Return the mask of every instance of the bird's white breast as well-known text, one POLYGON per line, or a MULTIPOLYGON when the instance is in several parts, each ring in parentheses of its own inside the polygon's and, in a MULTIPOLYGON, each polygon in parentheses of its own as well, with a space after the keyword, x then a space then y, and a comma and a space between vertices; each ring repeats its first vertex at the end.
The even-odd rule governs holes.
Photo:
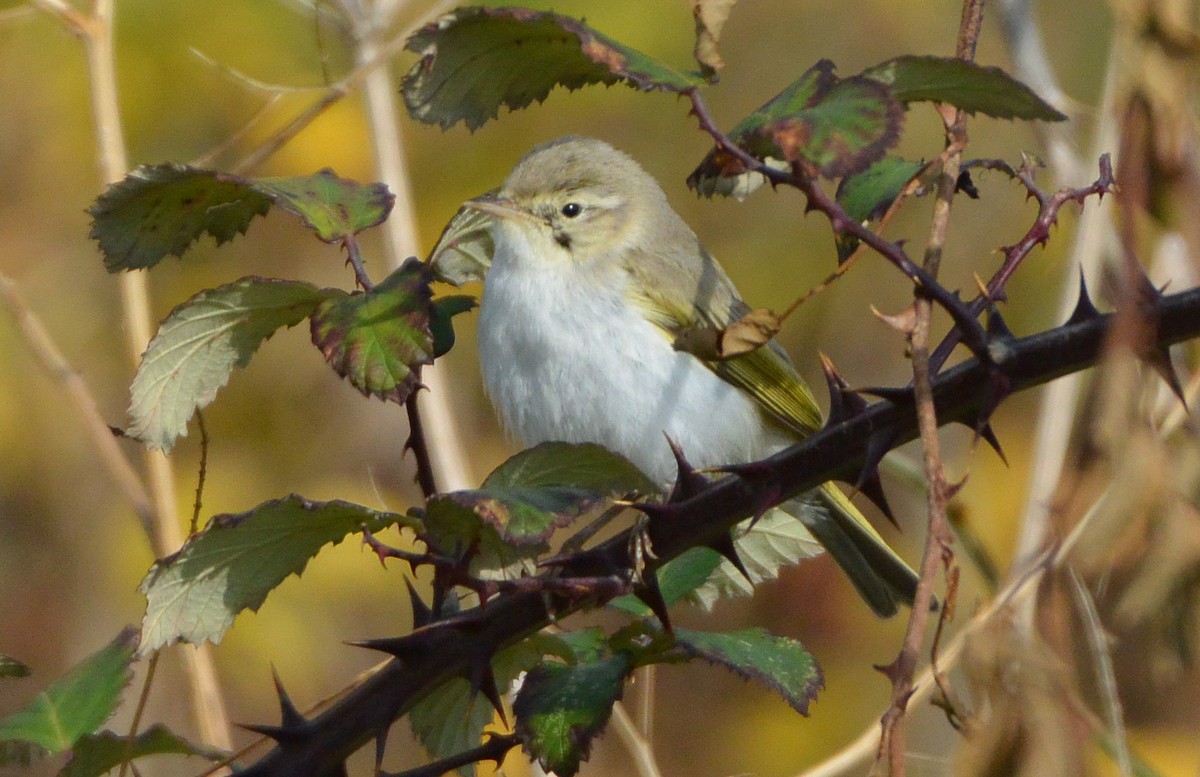
POLYGON ((752 399, 717 376, 691 355, 675 351, 663 333, 643 317, 625 294, 629 276, 619 268, 599 262, 583 268, 562 256, 562 261, 527 261, 530 247, 520 229, 498 229, 494 259, 485 282, 479 325, 479 347, 485 387, 506 428, 526 445, 552 440, 599 443, 627 457, 654 479, 665 484, 675 479, 675 466, 665 434, 678 442, 694 466, 712 466, 761 458, 781 446, 781 439, 764 427, 764 416, 752 399))

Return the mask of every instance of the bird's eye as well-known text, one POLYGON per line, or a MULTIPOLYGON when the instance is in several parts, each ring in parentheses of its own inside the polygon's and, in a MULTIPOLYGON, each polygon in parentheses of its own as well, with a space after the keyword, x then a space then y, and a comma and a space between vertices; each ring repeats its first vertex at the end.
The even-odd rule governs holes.
POLYGON ((573 202, 569 202, 562 207, 561 210, 562 215, 568 218, 575 218, 582 212, 583 208, 579 203, 573 202))

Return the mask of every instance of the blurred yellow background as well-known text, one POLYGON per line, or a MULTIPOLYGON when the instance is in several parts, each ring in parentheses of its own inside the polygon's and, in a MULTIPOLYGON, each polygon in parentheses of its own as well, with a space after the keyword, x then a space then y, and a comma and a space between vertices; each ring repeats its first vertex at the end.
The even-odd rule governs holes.
MULTIPOLYGON (((0 315, 0 651, 31 664, 34 678, 0 683, 0 715, 17 708, 46 683, 141 617, 145 601, 135 590, 154 557, 129 506, 102 469, 60 382, 42 370, 10 319, 0 315)), ((126 352, 117 282, 102 267, 84 210, 101 190, 83 47, 50 15, 8 1, 0 5, 0 273, 10 278, 94 393, 109 424, 123 426, 133 365, 126 352)), ((212 164, 227 169, 263 142, 353 66, 352 40, 330 4, 264 0, 117 0, 117 47, 120 106, 130 163, 187 162, 228 144, 212 164), (272 99, 276 100, 248 132, 240 130, 272 99)), ((754 305, 780 309, 834 268, 833 242, 823 218, 806 216, 798 193, 760 191, 745 202, 697 200, 683 180, 709 148, 681 98, 617 87, 554 92, 547 101, 468 133, 461 126, 445 132, 401 117, 421 238, 407 250, 423 257, 461 201, 495 186, 530 145, 570 132, 603 137, 641 160, 754 305)), ((803 641, 826 670, 826 687, 806 720, 762 689, 703 665, 660 670, 654 740, 666 773, 786 775, 822 759, 875 720, 889 700, 889 683, 871 667, 895 657, 904 620, 875 621, 827 558, 791 570, 750 600, 721 603, 713 614, 681 610, 679 624, 719 630, 759 624, 803 641)), ((315 499, 342 498, 401 511, 419 501, 411 460, 401 454, 407 429, 402 408, 363 398, 326 368, 303 326, 275 335, 245 371, 238 371, 205 415, 211 439, 202 517, 242 510, 293 491, 315 499)), ((301 578, 290 578, 256 614, 242 614, 215 654, 234 721, 273 722, 278 714, 269 675, 273 666, 301 708, 340 688, 377 658, 342 641, 396 635, 409 627, 400 566, 385 569, 353 539, 320 554, 301 578)), ((851 5, 741 0, 725 28, 721 51, 728 66, 706 99, 727 129, 820 58, 833 59, 842 75, 904 53, 952 54, 959 15, 958 3, 870 0, 851 5)), ((844 280, 799 311, 780 338, 814 385, 821 385, 817 352, 827 353, 852 385, 897 384, 910 376, 902 338, 873 316, 869 307, 895 313, 912 299, 907 281, 876 257, 868 257, 844 280)), ((350 287, 353 278, 336 249, 315 240, 286 216, 274 213, 219 250, 208 239, 149 273, 156 320, 199 289, 253 274, 350 287)), ((1009 562, 1024 496, 1035 396, 1011 398, 993 420, 1011 463, 1008 468, 961 429, 946 430, 948 477, 970 477, 958 500, 1003 569, 1009 562)), ((983 199, 956 201, 944 277, 947 285, 973 292, 975 272, 986 278, 1000 262, 995 248, 1020 238, 1036 212, 1013 183, 986 172, 976 177, 983 199)), ((1100 94, 1112 21, 1103 3, 1048 0, 1037 7, 1056 68, 1087 138, 1100 94)), ((326 167, 364 182, 376 178, 361 96, 356 92, 333 106, 250 175, 301 175, 326 167)), ((561 0, 528 5, 586 18, 593 27, 680 68, 691 65, 692 22, 685 2, 561 0)), ((1194 677, 1169 689, 1136 688, 1129 710, 1134 745, 1165 775, 1197 774, 1200 695, 1194 677)), ((459 319, 460 343, 439 368, 471 454, 470 469, 478 480, 513 450, 497 428, 479 384, 470 314, 459 319)), ((1035 251, 1009 288, 1008 323, 1020 335, 1053 325, 1073 210, 1047 249, 1035 251)), ((921 709, 910 743, 909 775, 945 775, 957 736, 936 711, 921 709)), ((969 155, 1018 161, 1021 151, 1039 152, 1042 142, 1031 126, 981 118, 971 121, 969 155)), ((167 652, 146 715, 196 737, 187 713, 177 657, 167 652)), ((920 554, 923 497, 907 484, 892 482, 893 504, 906 528, 903 536, 884 528, 909 559, 920 554)), ((904 154, 929 157, 942 150, 939 122, 929 105, 916 105, 907 117, 904 154)), ((181 521, 191 514, 199 456, 195 426, 173 453, 181 521)), ((930 207, 928 199, 912 202, 891 229, 919 254, 930 207)), ((585 774, 628 774, 628 756, 611 734, 598 744, 585 774)), ((1011 65, 991 14, 977 56, 982 64, 1011 65)), ((401 725, 385 762, 393 770, 422 762, 401 725)), ((964 619, 987 594, 969 566, 959 604, 964 619)), ((386 273, 380 237, 365 238, 368 269, 377 280, 386 273)), ((394 58, 397 77, 416 60, 407 52, 394 58)), ((188 774, 175 761, 158 773, 188 774)), ((122 443, 140 467, 140 450, 122 443)))

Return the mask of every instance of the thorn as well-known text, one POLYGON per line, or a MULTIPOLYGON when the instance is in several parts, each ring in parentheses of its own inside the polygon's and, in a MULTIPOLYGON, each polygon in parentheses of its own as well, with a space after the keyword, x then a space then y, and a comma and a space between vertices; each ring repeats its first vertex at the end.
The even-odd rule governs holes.
POLYGON ((995 433, 993 428, 990 423, 986 422, 974 424, 977 437, 985 440, 1006 466, 1010 466, 1009 462, 995 433))
POLYGON ((890 507, 883 488, 881 478, 877 468, 869 473, 865 471, 860 474, 859 483, 856 490, 870 500, 890 522, 894 526, 899 529, 900 527, 894 513, 890 507))
POLYGON ((379 729, 376 733, 375 740, 375 773, 380 775, 388 737, 389 727, 385 726, 379 729))
POLYGON ((502 700, 491 663, 490 651, 482 648, 477 658, 472 663, 469 669, 468 681, 470 685, 472 695, 480 693, 486 698, 500 717, 503 724, 507 729, 508 723, 502 700))
POLYGON ((988 314, 987 327, 987 333, 990 340, 1002 339, 1005 340, 1014 340, 1015 338, 1013 334, 997 308, 991 307, 988 314))
POLYGON ((634 589, 634 595, 648 607, 657 617, 667 634, 674 638, 674 634, 667 607, 660 588, 656 574, 652 573, 643 576, 642 581, 634 589))
POLYGON ((898 313, 893 315, 883 313, 873 305, 870 308, 872 312, 879 320, 906 336, 911 336, 915 329, 916 323, 916 310, 914 305, 910 305, 898 313))
POLYGON ((885 676, 894 684, 899 673, 898 659, 888 664, 874 664, 873 668, 885 676))
POLYGON ((887 426, 872 433, 868 440, 863 467, 855 486, 856 490, 863 491, 866 483, 872 479, 879 479, 878 467, 883 458, 890 450, 897 434, 895 430, 887 426))
POLYGON ((281 709, 281 725, 285 728, 297 728, 302 727, 307 723, 306 719, 295 706, 286 692, 276 668, 272 665, 272 674, 274 683, 281 709))
POLYGON ((954 483, 950 483, 946 484, 945 493, 945 497, 947 501, 957 496, 966 484, 969 478, 969 475, 965 475, 962 479, 954 483))
POLYGON ((820 354, 822 369, 826 378, 830 399, 830 410, 826 425, 831 426, 847 421, 857 416, 868 407, 868 403, 858 393, 850 391, 848 385, 836 370, 831 360, 824 354, 820 354))
POLYGON ((1144 360, 1166 383, 1173 393, 1186 409, 1187 404, 1180 381, 1171 361, 1168 348, 1164 346, 1156 346, 1147 353, 1144 360))
POLYGON ((1083 269, 1081 266, 1079 270, 1080 282, 1080 293, 1074 310, 1066 323, 1068 325, 1080 323, 1095 319, 1101 315, 1090 298, 1083 269))
POLYGON ((679 443, 669 436, 664 434, 675 459, 677 467, 677 477, 669 501, 674 502, 684 501, 694 496, 708 486, 709 481, 689 463, 679 443))
POLYGON ((415 630, 427 625, 433 621, 433 611, 422 599, 410 579, 406 575, 404 579, 409 595, 412 614, 413 628, 415 630))
POLYGON ((283 746, 299 742, 307 738, 308 733, 303 727, 297 728, 282 726, 277 726, 253 724, 235 724, 241 728, 271 739, 283 746))
POLYGON ((731 532, 724 532, 705 546, 715 551, 731 563, 740 574, 750 583, 754 583, 737 551, 731 532))
POLYGON ((348 645, 386 653, 401 661, 411 661, 428 654, 429 650, 428 639, 423 637, 429 632, 414 632, 401 637, 373 639, 347 642, 348 645))

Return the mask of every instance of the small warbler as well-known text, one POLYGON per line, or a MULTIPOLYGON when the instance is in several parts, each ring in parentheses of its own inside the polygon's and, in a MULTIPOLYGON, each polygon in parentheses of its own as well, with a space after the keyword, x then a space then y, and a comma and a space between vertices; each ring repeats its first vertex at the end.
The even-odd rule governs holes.
MULTIPOLYGON (((657 482, 669 485, 677 468, 666 437, 675 441, 695 467, 743 463, 766 457, 819 429, 823 419, 811 391, 776 342, 730 359, 708 361, 675 346, 680 334, 703 327, 723 328, 749 311, 724 271, 672 207, 657 182, 630 157, 599 140, 569 136, 536 147, 520 161, 499 189, 465 204, 492 217, 493 260, 484 280, 478 338, 485 388, 507 429, 528 446, 546 441, 595 442, 623 455, 657 482)), ((803 555, 828 551, 877 615, 893 615, 900 601, 911 603, 917 578, 837 487, 830 482, 780 506, 808 529, 803 555)))

